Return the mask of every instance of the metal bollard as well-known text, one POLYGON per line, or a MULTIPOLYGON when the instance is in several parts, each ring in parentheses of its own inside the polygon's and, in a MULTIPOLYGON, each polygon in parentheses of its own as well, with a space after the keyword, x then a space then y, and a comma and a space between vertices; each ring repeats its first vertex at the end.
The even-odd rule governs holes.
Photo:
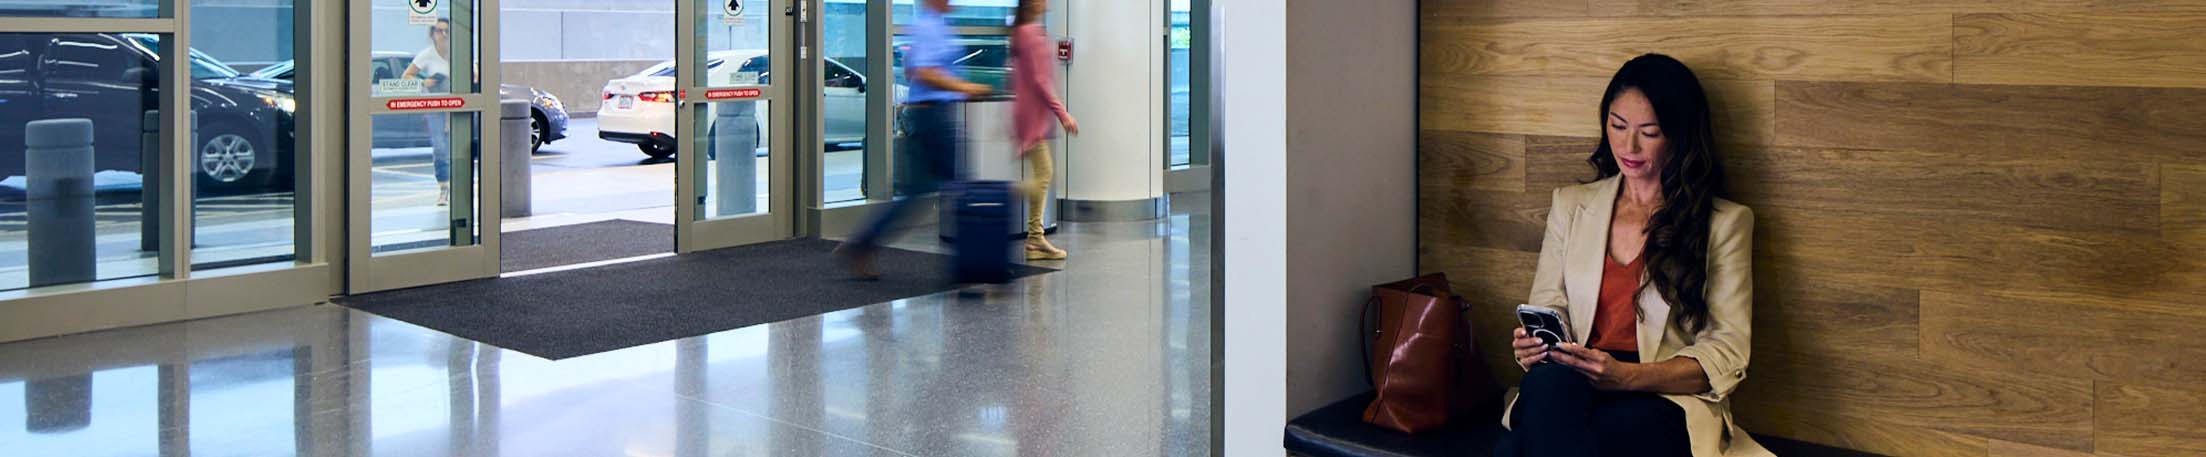
POLYGON ((500 216, 504 218, 526 217, 532 214, 532 201, 531 160, 533 149, 530 100, 502 100, 499 127, 501 131, 501 177, 500 194, 501 205, 500 216))
POLYGON ((96 250, 94 224, 94 187, 93 122, 87 118, 32 121, 26 124, 26 162, 29 240, 29 279, 31 287, 87 282, 96 278, 96 250))
POLYGON ((756 153, 759 132, 755 101, 720 103, 716 110, 713 147, 718 165, 715 169, 716 176, 717 216, 749 214, 757 211, 757 190, 758 182, 756 153))
POLYGON ((141 220, 140 250, 146 252, 155 252, 159 250, 160 237, 159 233, 160 209, 163 174, 159 172, 161 152, 160 136, 161 128, 161 119, 157 110, 149 110, 144 112, 143 122, 141 126, 141 159, 139 163, 139 169, 141 176, 141 220))

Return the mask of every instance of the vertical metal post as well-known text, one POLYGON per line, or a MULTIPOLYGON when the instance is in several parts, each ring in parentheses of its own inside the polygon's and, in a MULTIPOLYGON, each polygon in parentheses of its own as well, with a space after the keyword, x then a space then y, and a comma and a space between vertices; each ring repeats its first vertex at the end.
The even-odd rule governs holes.
POLYGON ((162 277, 172 279, 187 279, 190 275, 191 254, 193 178, 192 152, 197 136, 190 103, 193 82, 190 76, 191 22, 191 0, 166 0, 162 6, 162 13, 176 24, 174 32, 162 40, 160 69, 162 96, 159 102, 162 122, 168 129, 160 145, 165 153, 156 168, 141 172, 158 174, 164 178, 157 189, 164 203, 159 210, 162 225, 160 237, 163 241, 159 256, 159 272, 162 277))
POLYGON ((885 201, 893 199, 893 172, 891 160, 894 142, 896 101, 893 68, 893 12, 891 0, 868 0, 867 7, 866 47, 867 55, 865 62, 868 88, 866 104, 867 121, 862 180, 862 190, 867 201, 885 201))

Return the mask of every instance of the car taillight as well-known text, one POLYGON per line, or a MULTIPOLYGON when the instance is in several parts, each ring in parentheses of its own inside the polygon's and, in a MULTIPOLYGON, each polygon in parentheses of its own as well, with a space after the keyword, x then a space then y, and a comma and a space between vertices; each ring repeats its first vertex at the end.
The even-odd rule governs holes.
POLYGON ((609 91, 603 93, 603 100, 610 100, 614 98, 615 94, 609 91))
POLYGON ((637 96, 642 100, 651 102, 666 103, 672 103, 675 98, 673 92, 669 91, 653 91, 649 92, 643 92, 637 96))

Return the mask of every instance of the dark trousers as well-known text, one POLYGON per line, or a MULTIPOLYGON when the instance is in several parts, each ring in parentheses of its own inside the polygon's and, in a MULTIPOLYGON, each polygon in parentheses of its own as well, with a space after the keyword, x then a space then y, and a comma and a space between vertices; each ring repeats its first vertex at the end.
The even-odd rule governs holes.
MULTIPOLYGON (((1689 456, 1690 449, 1683 411, 1675 404, 1657 394, 1642 392, 1618 392, 1597 390, 1579 371, 1556 363, 1543 363, 1533 367, 1522 380, 1512 416, 1512 431, 1496 454, 1507 456, 1574 457, 1611 456, 1689 456)), ((1636 362, 1636 353, 1611 353, 1619 361, 1636 362)))
POLYGON ((910 197, 936 192, 943 182, 961 177, 959 163, 962 132, 955 104, 944 103, 906 105, 903 112, 907 137, 903 158, 915 161, 912 174, 897 182, 898 196, 884 208, 874 213, 862 230, 847 241, 863 251, 870 251, 877 247, 880 238, 891 231, 910 211, 912 202, 910 197))

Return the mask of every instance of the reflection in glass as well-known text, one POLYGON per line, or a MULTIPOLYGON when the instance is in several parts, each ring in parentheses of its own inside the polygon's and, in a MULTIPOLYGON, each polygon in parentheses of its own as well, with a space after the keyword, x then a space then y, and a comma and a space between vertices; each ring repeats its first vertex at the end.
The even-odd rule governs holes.
MULTIPOLYGON (((158 162, 150 159, 159 147, 157 50, 160 35, 0 33, 0 152, 0 191, 0 291, 158 274, 158 211, 149 205, 162 199, 144 177, 158 162), (33 135, 31 123, 40 121, 40 130, 33 135)), ((217 62, 206 64, 211 76, 227 76, 217 62)))
MULTIPOLYGON (((949 26, 1005 27, 1011 24, 1017 2, 1010 0, 951 0, 952 9, 950 13, 944 16, 949 26)), ((909 24, 916 4, 913 0, 894 0, 891 9, 893 23, 897 25, 909 24)))
POLYGON ((296 30, 289 19, 292 0, 266 0, 249 6, 208 3, 194 3, 195 48, 193 52, 195 98, 222 103, 193 103, 198 130, 192 154, 196 181, 193 205, 194 237, 192 261, 197 269, 294 260, 296 251, 296 165, 298 157, 294 123, 297 106, 294 81, 300 70, 291 62, 296 30), (229 64, 266 66, 277 65, 295 69, 283 78, 242 76, 229 64), (266 14, 272 10, 283 20, 269 20, 266 14))
POLYGON ((475 244, 477 235, 473 221, 476 183, 480 156, 479 119, 476 113, 434 113, 430 114, 394 114, 374 116, 372 120, 371 218, 372 250, 378 254, 395 251, 475 244))
MULTIPOLYGON (((971 82, 987 85, 999 93, 1011 93, 1012 89, 1008 77, 1010 73, 1010 56, 1009 37, 1004 35, 962 35, 952 39, 952 44, 963 48, 963 54, 951 62, 950 66, 956 75, 971 82)), ((910 49, 910 38, 906 35, 896 35, 893 40, 892 73, 898 86, 899 102, 910 83, 904 72, 905 53, 910 49)))
POLYGON ((161 17, 159 13, 160 0, 18 0, 0 3, 0 17, 73 17, 124 18, 154 18, 161 17))
POLYGON ((412 2, 375 2, 372 7, 373 47, 370 74, 371 93, 378 97, 391 97, 478 92, 479 83, 475 75, 478 50, 474 42, 474 3, 466 0, 443 0, 412 2))
POLYGON ((772 157, 764 141, 762 123, 768 108, 766 101, 737 101, 704 104, 698 105, 696 119, 698 126, 694 131, 705 132, 694 144, 695 150, 707 151, 706 160, 695 161, 697 169, 692 192, 700 203, 694 218, 703 220, 762 213, 768 208, 768 174, 772 157))

